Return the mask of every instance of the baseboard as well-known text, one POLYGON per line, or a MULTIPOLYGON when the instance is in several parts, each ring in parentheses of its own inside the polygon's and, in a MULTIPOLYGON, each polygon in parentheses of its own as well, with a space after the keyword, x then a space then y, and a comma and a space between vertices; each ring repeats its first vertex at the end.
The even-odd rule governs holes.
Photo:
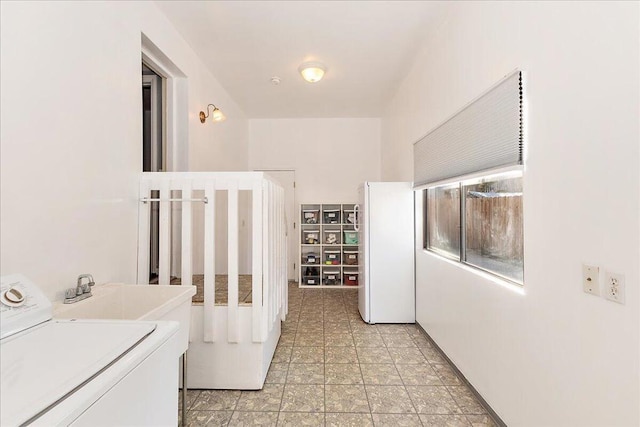
POLYGON ((416 325, 420 330, 432 344, 442 357, 448 362, 459 378, 461 378, 465 384, 472 392, 476 398, 483 406, 487 410, 488 414, 496 424, 501 427, 507 427, 507 426, 481 395, 477 391, 440 347, 431 337, 421 325, 416 321, 416 325))

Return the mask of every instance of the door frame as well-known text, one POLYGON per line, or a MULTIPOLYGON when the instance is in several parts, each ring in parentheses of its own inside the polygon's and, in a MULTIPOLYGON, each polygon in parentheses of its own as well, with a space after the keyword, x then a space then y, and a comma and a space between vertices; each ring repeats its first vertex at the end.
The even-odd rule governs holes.
MULTIPOLYGON (((143 33, 141 33, 141 53, 140 64, 144 64, 162 78, 162 95, 163 109, 162 113, 163 139, 162 143, 163 151, 163 171, 189 171, 188 134, 188 82, 187 77, 173 61, 155 44, 143 33)), ((181 276, 181 239, 180 235, 181 213, 181 204, 172 204, 170 244, 171 250, 171 275, 181 276)), ((143 79, 141 78, 139 87, 142 87, 143 79)), ((140 133, 142 140, 142 127, 140 133)), ((142 278, 137 278, 139 283, 142 278)))
POLYGON ((162 99, 164 104, 162 121, 164 126, 163 139, 163 154, 166 171, 188 171, 188 88, 186 75, 145 35, 141 34, 142 39, 141 46, 141 61, 162 78, 162 99))

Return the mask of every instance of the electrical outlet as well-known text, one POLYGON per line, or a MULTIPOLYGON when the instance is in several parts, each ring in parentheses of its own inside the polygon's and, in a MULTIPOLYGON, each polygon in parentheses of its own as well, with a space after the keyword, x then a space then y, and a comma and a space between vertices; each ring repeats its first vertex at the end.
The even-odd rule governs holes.
POLYGON ((626 303, 625 302, 625 280, 624 275, 620 274, 614 273, 607 271, 605 275, 605 284, 604 295, 606 299, 622 304, 626 303))
POLYGON ((599 274, 599 267, 595 266, 590 266, 583 263, 583 289, 585 293, 589 293, 598 296, 600 295, 599 274))

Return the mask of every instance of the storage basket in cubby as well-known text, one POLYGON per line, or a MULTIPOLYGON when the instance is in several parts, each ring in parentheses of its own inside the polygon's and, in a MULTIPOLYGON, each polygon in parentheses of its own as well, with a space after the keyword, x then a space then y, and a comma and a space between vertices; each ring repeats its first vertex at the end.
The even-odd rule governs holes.
POLYGON ((344 230, 344 244, 353 244, 357 245, 358 243, 358 232, 354 230, 344 230))
POLYGON ((353 209, 345 209, 343 212, 343 223, 348 224, 355 224, 356 220, 355 215, 355 210, 353 209))
POLYGON ((341 220, 341 213, 340 209, 327 209, 323 210, 323 223, 326 224, 339 224, 341 220))
POLYGON ((318 276, 303 276, 303 284, 307 286, 315 286, 320 285, 320 277, 318 276))
POLYGON ((344 285, 349 286, 358 286, 359 280, 358 281, 359 275, 357 271, 344 271, 343 276, 343 281, 344 285))
POLYGON ((303 224, 318 224, 319 222, 319 209, 303 209, 302 214, 303 212, 303 224))
POLYGON ((320 264, 320 259, 319 254, 311 252, 303 254, 302 260, 302 264, 305 265, 316 265, 320 264))
POLYGON ((302 280, 304 285, 314 286, 321 284, 320 277, 320 267, 307 266, 302 270, 303 272, 302 280))
POLYGON ((331 286, 332 285, 339 285, 340 283, 340 270, 324 270, 323 273, 323 284, 331 286))
POLYGON ((340 244, 341 242, 341 231, 338 227, 337 229, 324 229, 323 232, 323 243, 327 245, 334 244, 340 244))
POLYGON ((325 250, 324 253, 323 260, 323 264, 328 265, 340 265, 341 263, 341 254, 340 250, 325 250))
POLYGON ((344 252, 343 257, 343 263, 347 265, 358 265, 358 251, 356 250, 348 250, 346 249, 342 252, 344 252))
POLYGON ((320 234, 319 230, 303 230, 303 244, 318 244, 319 242, 319 234, 320 234))

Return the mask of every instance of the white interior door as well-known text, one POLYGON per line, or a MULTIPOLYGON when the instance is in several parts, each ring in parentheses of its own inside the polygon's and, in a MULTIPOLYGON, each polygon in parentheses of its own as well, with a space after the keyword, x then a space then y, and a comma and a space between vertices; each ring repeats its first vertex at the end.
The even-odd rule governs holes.
POLYGON ((285 197, 285 211, 287 222, 287 249, 288 271, 288 280, 293 280, 297 281, 298 276, 297 272, 299 261, 298 261, 297 238, 297 229, 298 217, 296 209, 295 190, 295 170, 265 170, 265 172, 274 179, 277 180, 284 189, 285 197))

